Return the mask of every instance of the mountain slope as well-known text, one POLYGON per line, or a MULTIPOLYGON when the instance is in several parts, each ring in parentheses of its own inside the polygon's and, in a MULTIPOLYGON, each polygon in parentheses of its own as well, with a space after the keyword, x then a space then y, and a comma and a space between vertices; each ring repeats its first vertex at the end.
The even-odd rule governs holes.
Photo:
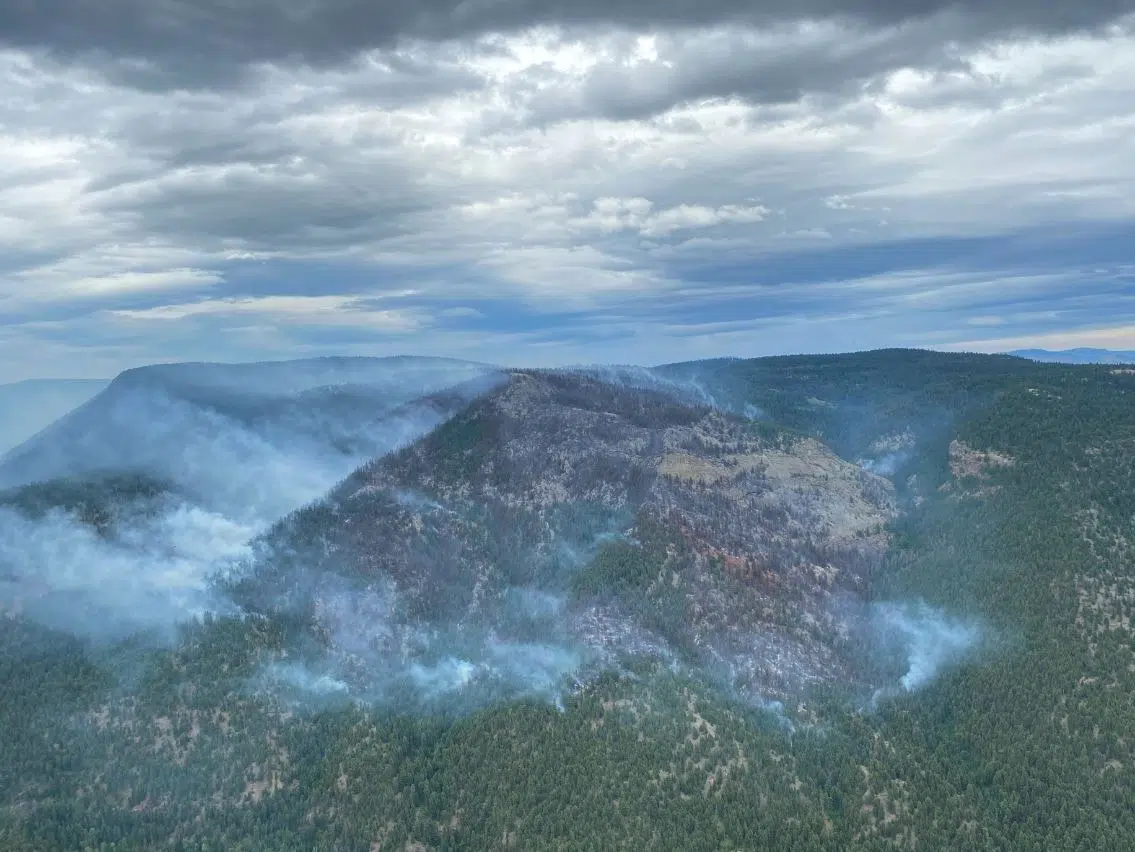
MULTIPOLYGON (((169 646, 85 644, 14 613, 0 624, 0 846, 6 849, 634 849, 749 850, 1128 849, 1135 834, 1132 519, 1135 515, 1135 378, 1121 371, 994 357, 895 352, 678 365, 679 381, 702 389, 674 397, 611 378, 518 370, 430 434, 352 474, 324 500, 292 514, 264 536, 230 602, 244 610, 183 626, 169 646), (861 469, 891 454, 899 507, 861 469), (872 629, 844 639, 807 618, 834 611, 827 625, 855 624, 858 610, 872 629), (765 663, 746 680, 735 640, 765 663), (831 587, 799 569, 832 565, 831 587), (782 707, 758 707, 757 695, 793 695, 782 707), (690 402, 712 397, 739 417, 690 402), (874 513, 887 520, 884 540, 866 520, 874 513), (814 442, 823 437, 841 449, 842 461, 814 442)), ((66 499, 81 503, 87 492, 72 485, 66 499)), ((24 494, 38 513, 42 492, 24 494)))
MULTIPOLYGON (((714 410, 682 404, 659 392, 615 386, 585 375, 551 372, 512 372, 505 386, 482 398, 425 438, 354 473, 325 500, 288 518, 266 541, 267 560, 237 592, 245 604, 276 609, 310 605, 317 632, 327 633, 334 651, 344 625, 363 621, 357 602, 380 596, 368 634, 350 640, 386 660, 412 636, 442 629, 470 667, 504 643, 531 641, 536 635, 562 649, 566 675, 576 657, 609 662, 620 654, 639 651, 693 659, 724 671, 733 686, 755 697, 788 696, 810 683, 855 677, 846 641, 858 627, 856 606, 887 544, 882 528, 895 511, 891 483, 838 458, 814 439, 778 432, 714 410), (357 590, 352 596, 326 586, 329 578, 344 579, 357 590)), ((418 649, 426 661, 445 656, 435 643, 418 649)))
POLYGON ((201 502, 220 506, 233 515, 255 505, 259 516, 275 517, 316 497, 361 462, 417 436, 442 420, 430 405, 418 412, 411 407, 414 400, 451 387, 465 386, 465 400, 481 391, 467 383, 480 380, 491 386, 493 370, 488 366, 442 359, 370 359, 336 358, 246 365, 175 364, 127 370, 90 401, 0 459, 0 486, 9 488, 41 480, 114 471, 140 472, 178 484, 201 502))
POLYGON ((494 384, 493 372, 479 365, 431 359, 328 359, 287 364, 245 365, 169 365, 126 372, 91 401, 9 454, 0 466, 0 481, 13 486, 0 491, 0 611, 17 612, 99 643, 141 633, 152 639, 174 636, 178 623, 206 611, 233 611, 212 588, 214 578, 250 555, 248 542, 284 514, 315 499, 363 461, 407 443, 437 425, 494 384))

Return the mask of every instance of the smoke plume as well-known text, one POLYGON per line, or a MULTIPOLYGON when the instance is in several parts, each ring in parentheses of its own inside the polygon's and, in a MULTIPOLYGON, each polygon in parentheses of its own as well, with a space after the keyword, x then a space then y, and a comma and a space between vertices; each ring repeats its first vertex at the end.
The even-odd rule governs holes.
POLYGON ((977 649, 984 637, 984 631, 979 624, 950 616, 924 602, 875 604, 872 613, 872 623, 882 648, 900 661, 900 668, 904 668, 898 679, 897 687, 885 687, 875 697, 882 698, 900 691, 912 692, 927 686, 947 668, 958 663, 977 649))

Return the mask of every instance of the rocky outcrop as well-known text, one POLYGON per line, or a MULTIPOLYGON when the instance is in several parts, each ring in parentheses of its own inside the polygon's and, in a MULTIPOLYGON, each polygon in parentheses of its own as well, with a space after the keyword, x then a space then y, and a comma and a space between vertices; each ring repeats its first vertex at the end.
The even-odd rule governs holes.
POLYGON ((955 439, 949 444, 949 464, 951 472, 955 478, 960 479, 970 478, 979 479, 986 479, 992 470, 999 468, 1011 467, 1015 462, 1013 458, 1007 455, 990 450, 978 450, 971 447, 959 440, 955 439))

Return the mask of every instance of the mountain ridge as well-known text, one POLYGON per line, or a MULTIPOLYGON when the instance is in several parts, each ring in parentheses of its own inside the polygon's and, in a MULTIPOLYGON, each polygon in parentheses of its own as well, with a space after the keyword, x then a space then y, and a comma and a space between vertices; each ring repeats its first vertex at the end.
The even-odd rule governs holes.
POLYGON ((1127 351, 1085 347, 1063 350, 1029 349, 1015 350, 1008 354, 1037 361, 1046 362, 1076 364, 1128 364, 1135 363, 1135 350, 1127 351))
MULTIPOLYGON (((504 383, 416 442, 358 469, 324 499, 286 519, 267 549, 275 560, 280 551, 292 553, 306 583, 322 574, 356 583, 361 595, 381 593, 384 609, 407 617, 382 621, 370 634, 385 647, 408 630, 422 632, 425 624, 482 624, 501 638, 509 638, 514 592, 563 599, 563 619, 545 622, 547 633, 573 652, 584 645, 608 660, 623 649, 608 638, 634 634, 637 647, 684 648, 734 670, 734 681, 754 695, 787 695, 803 688, 802 677, 828 681, 848 670, 830 636, 854 631, 852 607, 833 607, 833 597, 856 594, 887 545, 881 528, 896 511, 891 483, 833 455, 814 438, 773 434, 768 427, 706 407, 687 406, 656 390, 620 388, 578 373, 513 370, 504 383), (602 583, 584 578, 589 570, 625 586, 623 595, 608 597, 602 583), (665 582, 653 572, 635 574, 642 559, 664 567, 665 582), (769 660, 772 646, 794 672, 780 671, 769 660), (765 626, 760 641, 752 616, 765 626)), ((271 565, 268 589, 298 586, 271 565)), ((253 581, 244 583, 243 594, 255 597, 253 581)))
MULTIPOLYGON (((383 423, 382 417, 418 396, 479 378, 490 382, 494 367, 444 359, 395 358, 391 359, 342 358, 244 365, 178 364, 132 369, 122 373, 91 399, 0 457, 0 487, 9 488, 36 481, 144 466, 158 469, 163 479, 195 478, 194 471, 216 470, 215 461, 224 456, 233 470, 259 459, 268 473, 295 455, 319 456, 326 471, 318 476, 324 487, 352 468, 349 459, 359 461, 417 433, 411 417, 405 417, 405 437, 399 435, 399 426, 383 423), (172 475, 169 465, 176 465, 181 473, 172 475)), ((224 490, 223 475, 207 477, 211 488, 224 490)), ((314 483, 305 487, 305 501, 319 495, 314 483)))

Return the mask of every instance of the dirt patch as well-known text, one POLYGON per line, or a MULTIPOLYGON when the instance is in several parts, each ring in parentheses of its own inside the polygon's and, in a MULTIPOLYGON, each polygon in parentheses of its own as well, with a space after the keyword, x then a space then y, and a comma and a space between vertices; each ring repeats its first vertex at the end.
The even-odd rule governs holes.
POLYGON ((665 476, 670 476, 689 481, 707 484, 715 484, 731 478, 740 473, 765 467, 765 456, 761 454, 731 455, 718 458, 708 458, 682 452, 675 452, 664 455, 658 463, 658 472, 665 476))
POLYGON ((954 477, 959 479, 968 478, 986 479, 993 469, 1010 467, 1015 464, 1015 459, 1008 455, 990 450, 978 450, 970 447, 959 440, 954 439, 949 446, 949 466, 954 477))
POLYGON ((705 737, 716 740, 717 736, 716 726, 707 721, 698 711, 696 700, 693 695, 687 693, 687 711, 691 717, 691 729, 686 739, 691 745, 695 745, 705 737))
POLYGON ((657 464, 658 474, 698 487, 711 487, 711 491, 749 508, 753 512, 784 512, 795 518, 806 513, 808 526, 837 542, 846 543, 877 532, 895 512, 893 486, 888 480, 865 472, 858 466, 839 458, 821 443, 812 439, 800 439, 787 449, 771 448, 753 452, 700 455, 679 450, 665 453, 657 464))

